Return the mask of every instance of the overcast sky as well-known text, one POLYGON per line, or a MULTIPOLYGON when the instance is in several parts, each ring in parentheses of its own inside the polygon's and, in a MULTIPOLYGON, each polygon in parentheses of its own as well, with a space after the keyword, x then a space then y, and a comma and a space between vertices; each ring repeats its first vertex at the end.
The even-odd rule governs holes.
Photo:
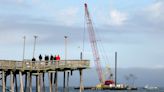
MULTIPOLYGON (((23 36, 26 36, 26 52, 25 59, 31 59, 32 55, 34 39, 34 35, 38 36, 36 48, 36 58, 40 53, 43 55, 57 54, 61 55, 61 58, 64 59, 64 35, 68 36, 68 56, 67 54, 68 59, 79 59, 80 52, 83 48, 83 37, 85 37, 84 50, 84 58, 91 60, 91 66, 94 66, 92 53, 87 31, 84 33, 85 24, 84 21, 84 3, 87 3, 93 21, 94 27, 96 33, 98 44, 102 49, 103 44, 104 53, 109 57, 108 62, 112 68, 114 64, 114 52, 117 51, 118 53, 118 67, 136 67, 159 68, 164 68, 164 41, 163 43, 164 37, 164 0, 68 0, 70 1, 62 0, 0 0, 0 59, 7 59, 22 60, 23 46, 23 36)), ((102 51, 99 49, 100 53, 102 51)), ((103 62, 103 58, 101 57, 101 58, 103 62)))

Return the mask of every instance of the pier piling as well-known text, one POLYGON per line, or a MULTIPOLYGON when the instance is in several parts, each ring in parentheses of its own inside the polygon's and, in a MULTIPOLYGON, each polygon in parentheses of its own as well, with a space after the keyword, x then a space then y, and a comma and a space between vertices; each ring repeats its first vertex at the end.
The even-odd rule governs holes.
POLYGON ((64 70, 63 75, 63 92, 66 92, 65 81, 65 74, 66 72, 64 70))
POLYGON ((39 76, 40 86, 40 92, 43 92, 43 86, 42 77, 43 77, 42 74, 43 74, 42 72, 39 76))
POLYGON ((29 73, 29 92, 32 92, 32 73, 29 73))
POLYGON ((20 70, 19 72, 20 84, 20 92, 24 92, 23 88, 23 84, 22 73, 20 70))
POLYGON ((40 74, 38 74, 37 77, 37 89, 38 91, 36 92, 40 92, 40 74))
POLYGON ((80 74, 80 92, 83 92, 83 86, 82 73, 82 69, 79 70, 80 74))
POLYGON ((43 92, 45 92, 45 86, 44 77, 45 73, 43 73, 42 76, 43 88, 43 92))
POLYGON ((57 82, 58 76, 57 78, 58 72, 56 70, 54 78, 55 88, 55 92, 58 92, 58 80, 57 82))
POLYGON ((69 72, 67 72, 67 86, 66 89, 67 87, 67 92, 69 92, 69 72))
POLYGON ((50 71, 49 76, 49 91, 52 92, 52 73, 50 71))
POLYGON ((13 71, 10 71, 10 91, 13 92, 14 92, 14 80, 13 71))
POLYGON ((17 80, 16 71, 14 75, 15 85, 15 91, 18 92, 17 80))
POLYGON ((25 73, 25 83, 24 92, 28 91, 27 90, 27 73, 25 73))
POLYGON ((2 74, 2 92, 6 92, 5 87, 6 89, 5 77, 5 71, 3 69, 2 74))

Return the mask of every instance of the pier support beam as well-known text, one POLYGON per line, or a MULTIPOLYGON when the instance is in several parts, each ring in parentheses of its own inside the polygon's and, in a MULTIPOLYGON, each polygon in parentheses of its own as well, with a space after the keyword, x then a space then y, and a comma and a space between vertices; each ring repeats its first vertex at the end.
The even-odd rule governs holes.
POLYGON ((17 78, 16 74, 17 76, 16 71, 14 75, 15 81, 15 88, 16 92, 18 92, 17 79, 17 78))
POLYGON ((36 85, 35 83, 36 87, 36 92, 38 92, 38 88, 37 84, 38 82, 37 75, 35 75, 36 85))
POLYGON ((19 71, 20 83, 20 92, 21 92, 25 91, 23 89, 23 82, 22 77, 22 73, 23 72, 19 71))
POLYGON ((10 71, 10 92, 14 92, 14 78, 13 71, 10 71))
POLYGON ((43 84, 43 92, 45 92, 45 86, 44 77, 45 73, 44 72, 42 76, 43 84))
POLYGON ((27 90, 27 73, 25 73, 25 83, 24 92, 28 91, 27 90))
POLYGON ((30 71, 29 76, 29 92, 32 92, 32 73, 30 71))
POLYGON ((69 92, 69 72, 67 72, 67 86, 66 89, 67 87, 67 92, 69 92))
POLYGON ((42 72, 39 76, 40 86, 40 92, 43 92, 43 84, 42 80, 43 76, 42 77, 43 73, 42 72))
POLYGON ((64 72, 63 77, 63 92, 66 92, 65 81, 65 74, 66 72, 64 70, 63 74, 64 72))
POLYGON ((83 92, 83 86, 82 73, 82 69, 79 70, 80 74, 80 92, 83 92))
POLYGON ((50 92, 52 92, 52 73, 49 73, 49 88, 50 92))
POLYGON ((40 92, 40 74, 38 74, 37 76, 36 74, 37 82, 37 92, 40 92))
POLYGON ((27 72, 27 88, 26 92, 30 92, 30 72, 27 72))
POLYGON ((7 82, 7 78, 8 72, 5 72, 5 90, 7 89, 7 85, 6 87, 7 82))
POLYGON ((5 71, 2 71, 2 92, 6 92, 5 87, 6 89, 5 77, 5 71))
POLYGON ((55 90, 55 92, 58 92, 58 80, 57 82, 58 78, 58 72, 56 70, 54 77, 55 90))

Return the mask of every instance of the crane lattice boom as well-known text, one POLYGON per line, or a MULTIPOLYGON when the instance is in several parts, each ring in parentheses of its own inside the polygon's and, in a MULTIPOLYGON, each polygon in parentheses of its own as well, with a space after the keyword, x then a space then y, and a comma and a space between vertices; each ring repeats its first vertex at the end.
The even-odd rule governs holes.
POLYGON ((89 33, 89 37, 91 45, 93 55, 94 59, 94 62, 96 66, 97 73, 98 73, 99 80, 102 84, 104 82, 103 77, 102 69, 101 66, 99 54, 97 44, 96 38, 94 30, 92 23, 92 22, 88 9, 86 2, 84 5, 85 7, 85 17, 87 25, 87 28, 89 33))

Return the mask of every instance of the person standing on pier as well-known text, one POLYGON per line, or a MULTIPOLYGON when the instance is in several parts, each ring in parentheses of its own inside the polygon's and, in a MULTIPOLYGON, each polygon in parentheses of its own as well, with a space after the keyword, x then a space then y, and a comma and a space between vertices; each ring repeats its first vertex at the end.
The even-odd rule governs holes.
POLYGON ((46 66, 48 63, 47 61, 49 61, 49 56, 47 55, 45 55, 46 66))
POLYGON ((36 60, 33 56, 32 61, 36 61, 36 60))
POLYGON ((56 56, 55 54, 54 59, 56 62, 56 56))
POLYGON ((51 53, 50 60, 53 65, 53 58, 54 58, 52 54, 51 53))
POLYGON ((57 54, 56 60, 60 60, 60 56, 58 55, 57 54))
POLYGON ((49 61, 49 56, 47 55, 45 55, 45 61, 49 61))
POLYGON ((41 62, 42 58, 41 53, 39 56, 39 59, 41 62))
POLYGON ((60 56, 58 55, 59 58, 58 58, 60 61, 60 56))
POLYGON ((50 58, 50 60, 53 60, 53 55, 51 55, 50 58))

